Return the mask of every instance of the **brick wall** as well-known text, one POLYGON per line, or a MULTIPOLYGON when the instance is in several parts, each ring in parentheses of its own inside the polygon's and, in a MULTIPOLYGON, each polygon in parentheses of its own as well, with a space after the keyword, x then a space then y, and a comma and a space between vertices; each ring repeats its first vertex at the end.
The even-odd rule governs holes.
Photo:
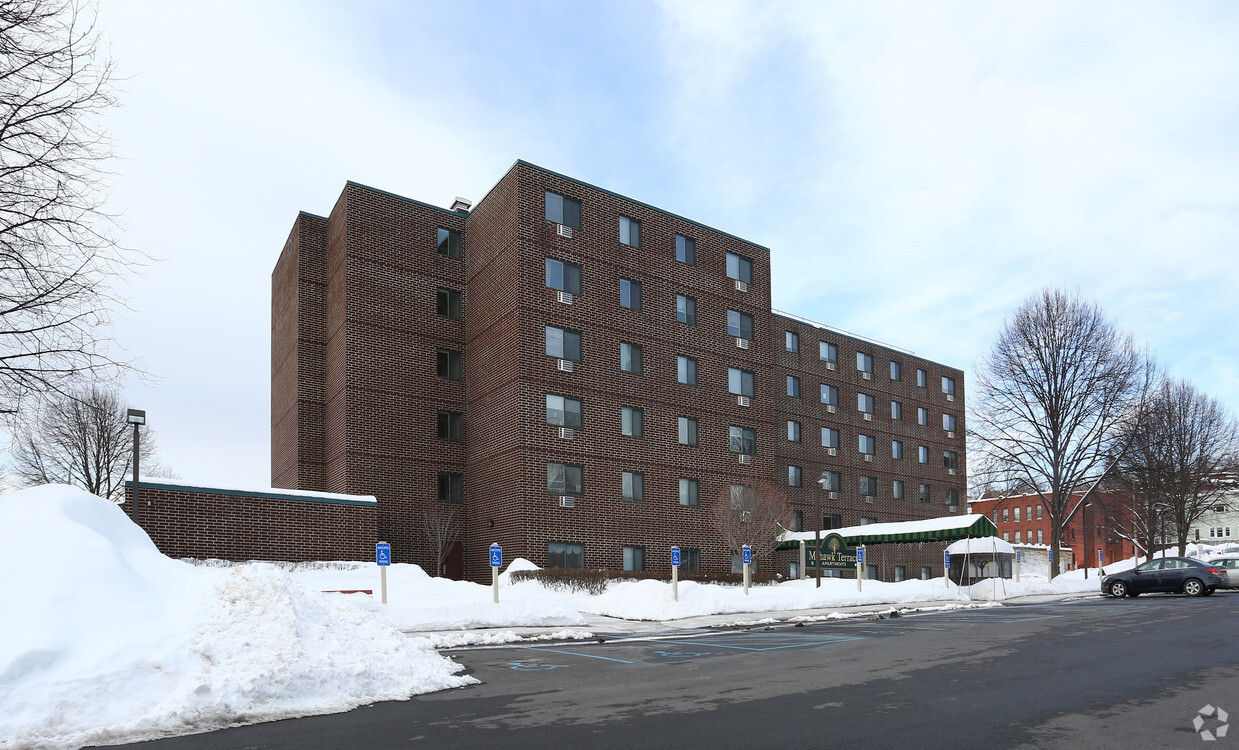
MULTIPOLYGON (((162 553, 171 557, 214 558, 237 561, 254 560, 310 561, 369 560, 374 557, 376 504, 373 498, 249 492, 142 481, 139 486, 140 524, 162 553)), ((133 502, 132 482, 126 482, 126 503, 133 502)))

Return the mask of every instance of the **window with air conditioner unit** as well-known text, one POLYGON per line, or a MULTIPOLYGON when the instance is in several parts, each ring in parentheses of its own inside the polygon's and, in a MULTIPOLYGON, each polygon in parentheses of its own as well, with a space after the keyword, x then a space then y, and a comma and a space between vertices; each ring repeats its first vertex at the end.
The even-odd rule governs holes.
POLYGON ((839 446, 839 441, 840 433, 836 428, 826 427, 821 427, 821 439, 822 447, 833 450, 836 450, 839 446))
POLYGON ((865 415, 866 420, 871 420, 874 412, 874 398, 871 394, 858 393, 857 399, 858 411, 865 415))
POLYGON ((820 384, 820 402, 828 406, 833 406, 837 407, 838 403, 838 387, 827 384, 820 384))
POLYGON ((862 352, 857 352, 856 358, 857 370, 865 375, 871 375, 873 370, 873 360, 872 355, 862 352))
POLYGON ((728 252, 726 255, 726 277, 747 285, 752 283, 752 261, 742 256, 728 252))
POLYGON ((563 495, 580 496, 584 494, 583 481, 583 467, 578 465, 570 465, 562 463, 550 462, 547 466, 547 492, 552 495, 563 495))
POLYGON ((819 343, 819 359, 829 365, 833 365, 837 363, 837 345, 823 341, 819 343))
POLYGON ((747 371, 737 368, 728 368, 728 382, 729 394, 751 397, 754 395, 754 383, 755 377, 753 372, 747 371))
POLYGON ((579 295, 581 291, 581 266, 547 257, 545 261, 545 286, 571 295, 579 295))
POLYGON ((547 393, 546 398, 546 424, 573 429, 582 429, 582 402, 578 399, 547 393))
POLYGON ((581 333, 547 325, 545 329, 545 355, 573 362, 581 361, 581 333))
POLYGON ((727 310, 727 329, 730 336, 748 341, 753 339, 753 319, 751 315, 732 310, 727 310))
POLYGON ((836 493, 840 491, 841 483, 841 475, 839 471, 823 470, 819 480, 819 485, 823 491, 836 493))
POLYGON ((871 457, 875 454, 876 448, 876 439, 870 435, 860 434, 858 437, 858 445, 859 451, 862 455, 871 457))
POLYGON ((865 497, 875 497, 877 494, 877 478, 873 476, 860 475, 859 480, 859 491, 861 495, 865 497))
POLYGON ((756 447, 755 429, 733 426, 729 426, 729 451, 733 453, 747 455, 755 455, 756 447))
MULTIPOLYGON (((952 474, 956 472, 958 468, 958 452, 944 449, 943 454, 944 467, 949 470, 952 474)), ((1019 508, 1015 508, 1018 515, 1019 508)))
POLYGON ((581 225, 581 207, 579 201, 550 191, 545 191, 545 219, 549 221, 575 229, 579 229, 581 225))

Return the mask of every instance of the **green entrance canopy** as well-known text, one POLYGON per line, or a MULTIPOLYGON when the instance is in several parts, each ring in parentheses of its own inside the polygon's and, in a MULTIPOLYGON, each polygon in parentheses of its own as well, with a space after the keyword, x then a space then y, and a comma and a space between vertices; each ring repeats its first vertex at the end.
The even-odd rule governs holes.
MULTIPOLYGON (((998 536, 997 526, 986 516, 978 513, 959 516, 950 516, 914 521, 863 525, 829 530, 829 533, 840 535, 849 546, 886 543, 906 543, 932 541, 953 541, 966 538, 981 538, 998 536)), ((803 541, 812 544, 815 532, 785 532, 780 535, 779 549, 795 549, 803 541)))

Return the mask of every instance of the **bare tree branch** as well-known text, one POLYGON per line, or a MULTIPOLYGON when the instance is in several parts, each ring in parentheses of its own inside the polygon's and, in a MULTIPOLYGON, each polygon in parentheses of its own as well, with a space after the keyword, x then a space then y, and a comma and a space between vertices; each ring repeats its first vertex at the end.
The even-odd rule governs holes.
POLYGON ((749 545, 755 559, 765 558, 777 548, 779 527, 789 528, 791 509, 784 494, 771 483, 764 482, 756 485, 733 485, 723 488, 712 512, 712 522, 730 551, 739 552, 744 545, 749 545))

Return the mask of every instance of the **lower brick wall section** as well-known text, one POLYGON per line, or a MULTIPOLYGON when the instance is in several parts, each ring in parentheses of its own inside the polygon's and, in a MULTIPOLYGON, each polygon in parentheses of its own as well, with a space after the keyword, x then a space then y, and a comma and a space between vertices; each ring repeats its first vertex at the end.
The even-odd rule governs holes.
MULTIPOLYGON (((298 493, 252 492, 141 481, 139 486, 139 523, 162 553, 170 557, 215 558, 234 561, 259 560, 299 561, 374 560, 376 538, 376 502, 364 496, 314 496, 298 493)), ((126 509, 132 501, 132 482, 126 482, 126 509)))

